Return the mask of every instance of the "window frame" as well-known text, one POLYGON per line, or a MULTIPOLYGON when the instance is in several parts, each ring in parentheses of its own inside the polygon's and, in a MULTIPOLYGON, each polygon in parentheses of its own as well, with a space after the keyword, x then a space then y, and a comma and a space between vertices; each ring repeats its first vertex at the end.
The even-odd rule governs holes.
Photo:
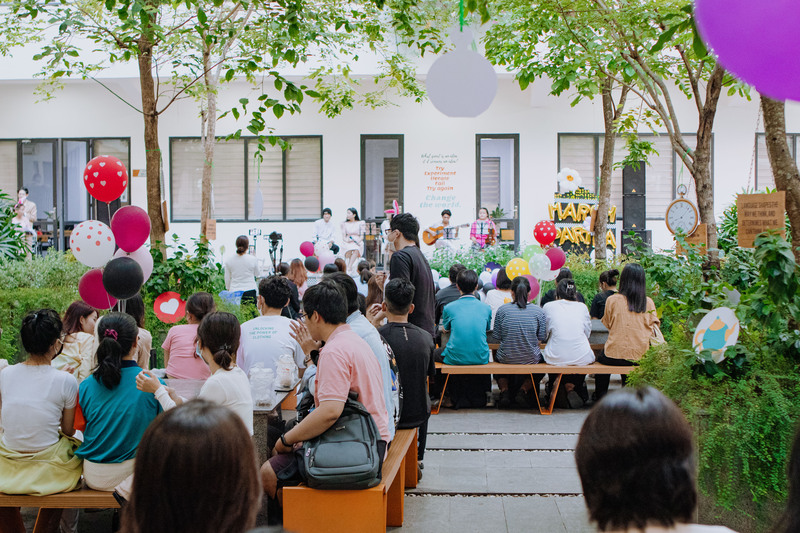
MULTIPOLYGON (((287 206, 286 202, 287 192, 286 160, 287 150, 283 149, 281 154, 282 174, 282 219, 250 219, 248 195, 249 195, 250 152, 248 148, 249 142, 259 139, 255 136, 241 136, 238 140, 243 140, 244 180, 243 218, 236 218, 214 219, 222 223, 262 222, 269 223, 301 223, 312 222, 318 219, 323 207, 324 183, 323 135, 278 135, 275 136, 285 141, 293 139, 319 139, 319 148, 320 160, 319 177, 320 189, 318 210, 309 218, 286 220, 287 206)), ((168 138, 169 148, 169 223, 197 223, 201 221, 199 217, 195 219, 174 219, 174 201, 173 172, 174 167, 173 148, 173 140, 201 141, 201 136, 172 136, 168 138)), ((215 141, 226 140, 226 136, 217 136, 215 141)))
MULTIPOLYGON (((755 145, 754 148, 754 156, 755 158, 753 162, 754 178, 754 190, 759 191, 758 165, 759 153, 758 149, 759 147, 759 139, 767 137, 765 132, 756 132, 754 138, 755 145)), ((797 147, 800 142, 800 133, 790 133, 786 132, 787 140, 791 137, 791 142, 789 143, 789 147, 795 162, 799 164, 798 159, 797 147)), ((774 176, 773 178, 773 185, 774 183, 774 176)))
MULTIPOLYGON (((361 134, 359 142, 360 152, 360 179, 361 191, 360 212, 364 220, 366 220, 366 198, 367 194, 366 189, 367 184, 366 169, 366 141, 371 140, 398 140, 399 178, 398 196, 397 200, 400 205, 404 205, 404 184, 405 178, 404 174, 405 168, 404 162, 405 158, 404 149, 404 134, 361 134)), ((386 218, 385 212, 383 217, 386 218)))
MULTIPOLYGON (((561 142, 562 136, 566 137, 570 136, 575 137, 594 137, 594 155, 596 176, 592 176, 594 180, 600 176, 601 152, 601 146, 605 133, 577 132, 559 132, 557 135, 557 173, 562 168, 561 157, 561 142)), ((680 161, 678 161, 678 155, 670 144, 671 163, 672 171, 672 200, 674 201, 677 197, 678 176, 680 161)), ((711 146, 710 149, 711 153, 710 170, 712 182, 715 180, 714 163, 714 146, 715 138, 712 132, 711 146)), ((638 138, 652 138, 665 136, 668 137, 668 133, 639 133, 638 138)), ((660 217, 647 216, 645 220, 661 221, 665 221, 666 211, 660 217)), ((622 210, 618 208, 616 220, 622 220, 622 210)), ((619 143, 622 137, 618 136, 615 145, 615 152, 619 143)), ((697 136, 696 132, 686 132, 685 135, 692 135, 697 136)), ((599 188, 599 183, 596 183, 596 188, 599 188)))

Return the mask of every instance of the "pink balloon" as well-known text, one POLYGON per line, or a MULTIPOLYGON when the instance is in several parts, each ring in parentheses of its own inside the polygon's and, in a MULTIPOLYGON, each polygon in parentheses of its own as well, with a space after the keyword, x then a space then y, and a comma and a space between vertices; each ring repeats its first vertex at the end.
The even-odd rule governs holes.
POLYGON ((116 211, 111 220, 111 228, 116 240, 116 244, 123 250, 127 252, 134 252, 140 248, 145 243, 149 236, 151 227, 149 217, 146 211, 139 207, 135 206, 125 206, 116 211))
POLYGON ((550 260, 551 264, 551 270, 557 270, 564 266, 566 260, 566 256, 564 252, 561 248, 556 247, 548 250, 545 254, 550 260))
POLYGON ((763 0, 757 3, 750 0, 695 0, 695 19, 702 38, 713 50, 721 64, 739 78, 755 87, 760 92, 774 99, 781 100, 791 99, 800 101, 800 30, 800 8, 796 0, 763 0))
POLYGON ((118 302, 115 298, 109 295, 104 287, 102 282, 103 272, 101 269, 92 269, 85 273, 79 281, 78 290, 81 297, 87 304, 97 309, 108 309, 114 306, 118 302))
POLYGON ((154 261, 152 255, 151 255, 149 246, 143 246, 136 251, 129 253, 120 248, 114 255, 114 258, 125 257, 129 257, 138 263, 142 269, 144 283, 148 280, 152 273, 154 266, 154 261))
POLYGON ((326 265, 334 262, 336 258, 335 257, 332 253, 328 252, 329 253, 324 253, 322 254, 318 257, 319 261, 319 265, 320 269, 326 265))
POLYGON ((526 278, 529 281, 531 288, 530 292, 528 296, 528 301, 531 302, 536 298, 540 291, 540 286, 538 280, 532 275, 523 275, 522 277, 526 278))
POLYGON ((308 241, 306 241, 300 244, 300 250, 301 254, 307 257, 314 255, 314 244, 308 241))

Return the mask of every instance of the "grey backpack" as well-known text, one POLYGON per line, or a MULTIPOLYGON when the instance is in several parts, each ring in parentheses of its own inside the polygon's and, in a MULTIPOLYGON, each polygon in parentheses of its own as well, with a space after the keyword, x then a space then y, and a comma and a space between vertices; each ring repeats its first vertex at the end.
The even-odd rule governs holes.
POLYGON ((357 393, 351 392, 337 421, 322 434, 305 442, 303 446, 303 460, 308 486, 317 489, 350 490, 370 488, 380 483, 381 460, 378 448, 378 442, 381 438, 376 423, 369 412, 360 402, 356 401, 357 393))

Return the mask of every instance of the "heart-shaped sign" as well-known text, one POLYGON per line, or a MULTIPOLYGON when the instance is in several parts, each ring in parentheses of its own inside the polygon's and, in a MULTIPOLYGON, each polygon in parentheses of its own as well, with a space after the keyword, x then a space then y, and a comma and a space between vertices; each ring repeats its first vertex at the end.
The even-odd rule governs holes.
POLYGON ((182 300, 179 294, 175 292, 170 291, 163 293, 156 298, 154 302, 154 311, 157 317, 163 322, 172 324, 177 322, 183 318, 185 314, 185 310, 186 302, 182 300))

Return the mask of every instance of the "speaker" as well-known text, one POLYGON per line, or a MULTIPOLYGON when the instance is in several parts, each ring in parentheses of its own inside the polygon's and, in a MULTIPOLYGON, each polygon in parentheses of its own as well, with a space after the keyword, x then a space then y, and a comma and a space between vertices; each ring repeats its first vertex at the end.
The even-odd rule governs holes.
POLYGON ((645 184, 645 162, 640 162, 637 170, 628 165, 623 168, 622 178, 623 186, 623 195, 635 194, 646 195, 645 184))
POLYGON ((622 253, 624 254, 633 253, 634 242, 628 234, 632 232, 643 241, 647 248, 652 248, 652 230, 634 230, 622 229, 622 253))
POLYGON ((646 197, 643 195, 623 195, 623 229, 628 230, 641 230, 645 229, 646 223, 646 197))

